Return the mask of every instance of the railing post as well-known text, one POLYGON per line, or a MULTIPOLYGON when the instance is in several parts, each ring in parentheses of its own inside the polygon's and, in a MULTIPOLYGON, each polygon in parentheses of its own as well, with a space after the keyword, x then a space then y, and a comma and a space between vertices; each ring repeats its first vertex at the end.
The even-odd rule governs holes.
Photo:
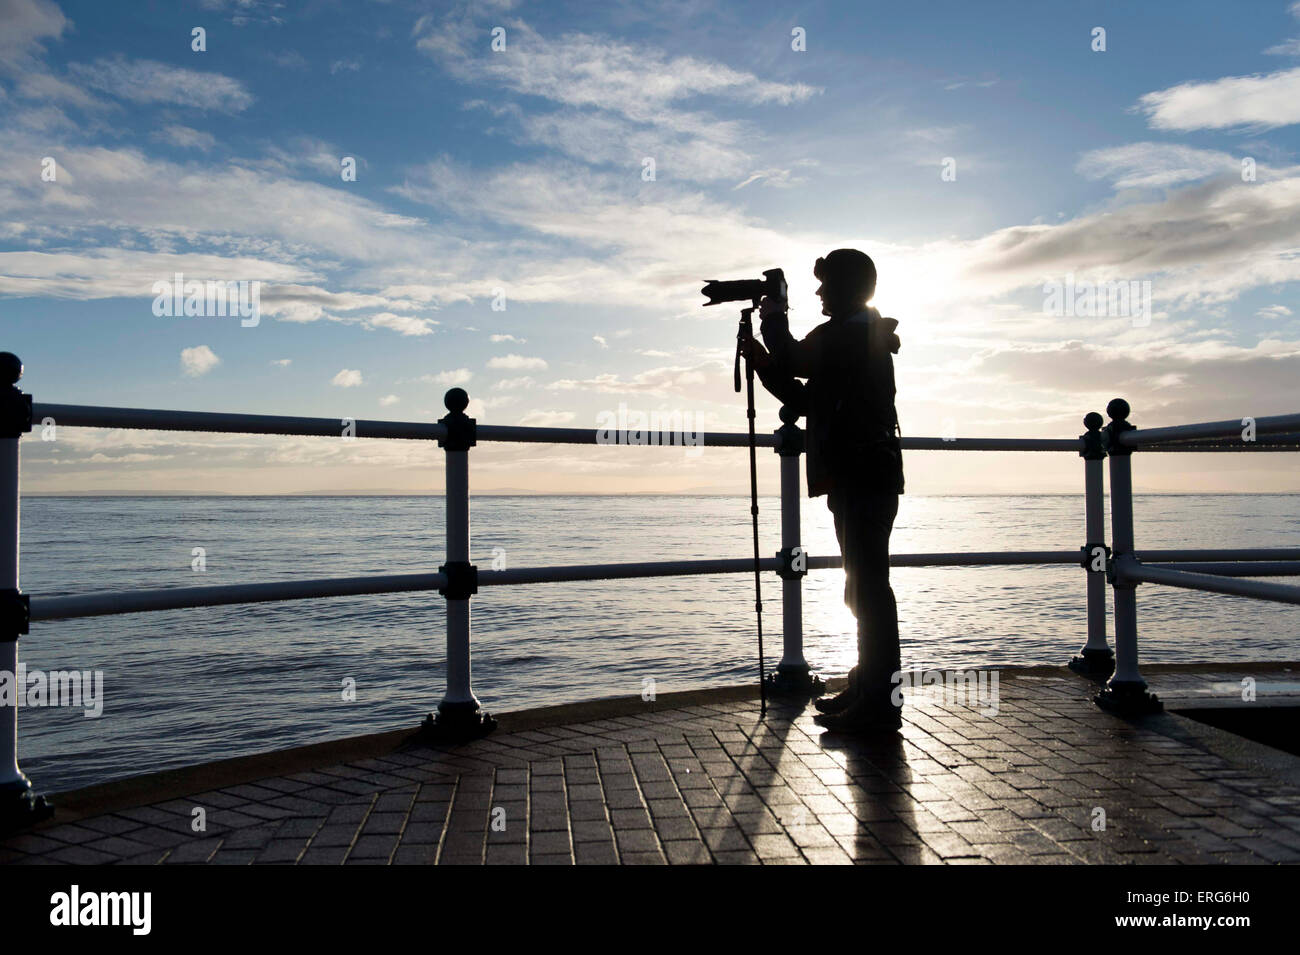
POLYGON ((44 798, 35 793, 29 780, 19 768, 17 758, 17 718, 19 695, 27 692, 25 681, 18 680, 18 639, 28 632, 28 601, 19 588, 20 466, 20 437, 32 429, 32 399, 17 387, 23 371, 21 360, 11 352, 0 353, 0 676, 10 687, 9 698, 0 702, 0 831, 13 830, 51 815, 53 808, 44 798))
POLYGON ((1125 400, 1116 397, 1106 407, 1111 420, 1106 430, 1110 469, 1113 558, 1109 572, 1114 598, 1116 667, 1109 684, 1093 699, 1099 706, 1117 714, 1127 716, 1158 712, 1164 709, 1157 697, 1150 693, 1138 670, 1136 602, 1136 583, 1124 575, 1124 568, 1136 560, 1134 553, 1131 464, 1132 449, 1123 445, 1118 438, 1125 432, 1135 429, 1127 420, 1131 408, 1125 400))
POLYGON ((1106 625, 1106 576, 1111 550, 1105 545, 1103 462, 1107 455, 1100 429, 1104 419, 1094 411, 1084 417, 1086 433, 1080 436, 1083 444, 1080 454, 1085 463, 1085 516, 1086 542, 1083 546, 1081 562, 1086 574, 1087 641, 1078 654, 1070 660, 1069 667, 1080 674, 1096 679, 1104 679, 1114 672, 1114 655, 1107 642, 1106 625))
POLYGON ((800 456, 804 448, 804 433, 797 425, 798 413, 788 406, 783 406, 780 413, 784 425, 775 432, 777 439, 775 450, 780 457, 781 523, 781 549, 776 555, 780 563, 778 573, 782 580, 783 626, 783 655, 774 673, 769 676, 769 689, 775 694, 795 696, 821 695, 825 688, 824 680, 812 673, 803 651, 802 612, 802 580, 807 572, 807 556, 801 545, 801 517, 800 456))
POLYGON ((482 736, 496 727, 495 719, 481 710, 471 686, 470 643, 470 597, 477 592, 477 569, 470 561, 470 534, 468 449, 476 444, 476 420, 464 415, 469 399, 464 389, 452 388, 443 399, 449 413, 439 421, 446 427, 446 435, 437 442, 445 451, 446 561, 438 570, 447 576, 446 586, 438 591, 447 599, 447 688, 436 715, 430 714, 422 725, 425 733, 439 740, 458 741, 482 736))

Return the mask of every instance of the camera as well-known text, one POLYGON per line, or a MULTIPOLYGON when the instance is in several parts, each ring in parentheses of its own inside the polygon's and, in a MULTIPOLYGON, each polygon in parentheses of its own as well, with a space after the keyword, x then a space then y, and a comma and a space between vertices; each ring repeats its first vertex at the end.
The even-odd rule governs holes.
POLYGON ((787 286, 782 269, 777 268, 764 271, 762 279, 725 281, 708 280, 702 289, 702 294, 711 299, 704 306, 720 304, 725 302, 749 300, 756 303, 765 296, 771 296, 783 299, 787 298, 787 286))

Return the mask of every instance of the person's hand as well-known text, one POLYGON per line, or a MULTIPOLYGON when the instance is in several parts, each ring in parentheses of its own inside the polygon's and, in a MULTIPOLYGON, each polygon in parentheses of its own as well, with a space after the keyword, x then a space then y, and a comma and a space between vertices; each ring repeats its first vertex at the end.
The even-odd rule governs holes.
POLYGON ((770 366, 773 362, 772 356, 760 342, 754 338, 750 338, 747 359, 754 369, 764 369, 770 366))
POLYGON ((764 296, 760 301, 760 306, 759 310, 760 322, 773 318, 786 316, 788 305, 785 299, 770 296, 764 296))

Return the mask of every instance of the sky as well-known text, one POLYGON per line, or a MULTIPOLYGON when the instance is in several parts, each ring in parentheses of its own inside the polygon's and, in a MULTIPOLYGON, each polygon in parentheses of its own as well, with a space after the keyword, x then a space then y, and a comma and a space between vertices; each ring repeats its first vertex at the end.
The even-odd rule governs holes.
MULTIPOLYGON (((0 0, 0 345, 26 362, 22 387, 40 402, 423 421, 440 418, 447 388, 465 387, 479 423, 596 427, 603 414, 661 412, 708 430, 743 431, 746 416, 730 379, 737 309, 701 308, 700 281, 786 270, 796 335, 820 322, 812 263, 834 247, 859 247, 877 262, 876 308, 899 321, 898 410, 904 436, 1074 437, 1084 415, 1123 395, 1139 427, 1300 411, 1300 2, 865 4, 854 2, 418 3, 405 0, 199 0, 187 3, 0 0), (258 318, 155 314, 155 283, 184 279, 259 282, 258 318), (1150 292, 1150 314, 1053 314, 1046 291, 1069 282, 1127 282, 1150 292)), ((162 491, 199 493, 436 492, 442 487, 442 452, 417 442, 255 437, 62 428, 23 439, 24 492, 162 491)), ((744 450, 479 444, 470 454, 474 491, 746 493, 749 480, 744 450)), ((909 493, 1078 492, 1083 472, 1077 456, 912 451, 905 457, 909 493)), ((1300 491, 1294 454, 1136 455, 1133 478, 1139 491, 1300 491)), ((759 429, 777 427, 777 402, 761 395, 759 429)), ((776 456, 762 452, 762 488, 776 489, 776 456)))

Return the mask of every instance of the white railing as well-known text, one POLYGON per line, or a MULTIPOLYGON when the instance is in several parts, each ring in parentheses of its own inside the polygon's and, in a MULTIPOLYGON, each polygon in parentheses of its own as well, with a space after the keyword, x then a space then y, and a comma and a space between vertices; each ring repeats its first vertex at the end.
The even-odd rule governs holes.
MULTIPOLYGON (((480 426, 465 414, 469 396, 459 387, 446 393, 447 415, 435 423, 212 413, 37 403, 17 388, 23 366, 15 355, 0 352, 0 672, 17 673, 17 642, 32 622, 239 603, 436 590, 447 599, 447 688, 436 714, 425 719, 425 730, 440 739, 467 739, 494 727, 472 691, 470 659, 470 599, 481 587, 577 581, 752 572, 755 561, 745 558, 479 570, 469 560, 469 449, 480 441, 599 444, 598 429, 480 426), (35 422, 60 426, 369 438, 436 441, 445 451, 446 559, 437 572, 99 593, 57 597, 28 596, 19 589, 19 442, 35 422)), ((1300 451, 1300 414, 1255 419, 1255 442, 1236 441, 1243 424, 1227 421, 1140 431, 1128 423, 1129 405, 1118 398, 1109 404, 1110 425, 1094 412, 1084 417, 1085 433, 1073 439, 903 438, 904 450, 1074 452, 1085 458, 1085 544, 1077 550, 896 554, 890 558, 893 567, 1074 564, 1086 570, 1087 641, 1069 666, 1108 683, 1096 698, 1097 704, 1127 715, 1160 708, 1138 672, 1135 584, 1145 582, 1300 604, 1300 587, 1232 579, 1245 576, 1300 576, 1300 548, 1134 551, 1130 462, 1132 451, 1300 451), (1105 542, 1102 461, 1110 459, 1113 554, 1105 542), (1107 644, 1104 588, 1109 581, 1115 599, 1116 653, 1107 644)), ((782 578, 783 653, 770 687, 775 692, 808 695, 816 682, 803 653, 801 579, 808 571, 841 568, 841 558, 805 555, 801 546, 799 458, 804 442, 794 414, 782 408, 782 427, 755 440, 780 455, 781 550, 758 565, 782 578)), ((50 811, 17 765, 17 707, 0 707, 0 827, 31 821, 50 811)), ((705 433, 701 444, 742 448, 750 441, 746 433, 705 433)))

